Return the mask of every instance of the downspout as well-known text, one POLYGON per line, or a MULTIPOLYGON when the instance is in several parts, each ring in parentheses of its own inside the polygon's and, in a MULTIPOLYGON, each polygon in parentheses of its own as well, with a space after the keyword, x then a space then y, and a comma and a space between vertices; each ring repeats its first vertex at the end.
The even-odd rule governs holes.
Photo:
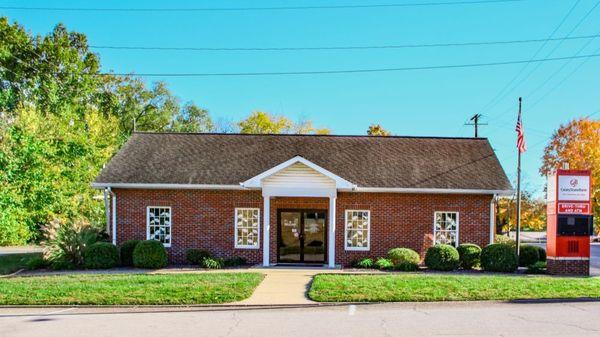
POLYGON ((110 188, 106 188, 103 190, 104 202, 105 209, 106 225, 106 231, 110 236, 112 232, 111 229, 110 208, 110 203, 109 198, 110 188))
POLYGON ((488 243, 493 244, 494 242, 496 229, 495 218, 496 220, 495 200, 497 196, 494 194, 491 199, 490 204, 490 229, 489 238, 490 242, 488 243))
POLYGON ((110 187, 107 187, 107 192, 111 195, 112 203, 111 216, 112 214, 112 232, 111 230, 112 238, 112 242, 115 246, 117 243, 117 233, 116 229, 117 221, 117 215, 116 213, 117 209, 116 198, 117 200, 116 194, 112 191, 110 187))

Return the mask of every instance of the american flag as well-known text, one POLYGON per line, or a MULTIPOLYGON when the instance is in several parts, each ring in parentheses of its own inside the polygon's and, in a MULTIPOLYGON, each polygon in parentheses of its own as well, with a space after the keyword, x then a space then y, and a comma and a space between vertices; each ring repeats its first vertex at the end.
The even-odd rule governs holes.
POLYGON ((517 146, 519 153, 524 153, 526 150, 526 144, 525 140, 523 127, 521 117, 521 112, 519 111, 517 122, 515 130, 517 133, 517 146))

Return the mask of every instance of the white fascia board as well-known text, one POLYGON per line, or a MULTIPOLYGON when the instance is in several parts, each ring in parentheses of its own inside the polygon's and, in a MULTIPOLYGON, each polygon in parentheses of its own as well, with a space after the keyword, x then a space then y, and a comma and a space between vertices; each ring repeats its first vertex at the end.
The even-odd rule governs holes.
POLYGON ((222 190, 244 190, 245 188, 239 185, 228 185, 206 184, 165 184, 143 183, 92 183, 90 187, 97 189, 112 188, 135 189, 199 189, 222 190))
POLYGON ((264 172, 241 183, 241 185, 247 188, 260 188, 262 180, 294 164, 299 162, 330 178, 336 182, 336 188, 341 189, 350 190, 356 188, 356 185, 319 166, 300 156, 296 156, 264 172))
POLYGON ((474 189, 451 189, 429 188, 398 188, 376 187, 359 187, 354 190, 354 192, 383 193, 411 193, 434 194, 478 194, 501 195, 511 195, 515 192, 512 190, 496 190, 474 189))

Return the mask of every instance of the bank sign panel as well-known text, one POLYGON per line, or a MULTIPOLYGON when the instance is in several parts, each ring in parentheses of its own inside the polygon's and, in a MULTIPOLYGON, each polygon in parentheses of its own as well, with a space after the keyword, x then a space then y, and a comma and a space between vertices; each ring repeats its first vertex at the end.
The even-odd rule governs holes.
POLYGON ((588 170, 558 170, 556 175, 549 176, 548 183, 548 202, 556 201, 553 207, 558 214, 585 215, 590 215, 592 210, 591 207, 591 181, 590 176, 591 172, 588 170))
POLYGON ((558 201, 573 201, 590 202, 590 177, 581 175, 558 175, 558 201))

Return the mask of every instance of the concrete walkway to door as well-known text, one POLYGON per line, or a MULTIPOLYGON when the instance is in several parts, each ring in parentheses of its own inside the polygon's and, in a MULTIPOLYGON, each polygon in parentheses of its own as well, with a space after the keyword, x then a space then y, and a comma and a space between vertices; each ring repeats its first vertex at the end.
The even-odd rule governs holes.
MULTIPOLYGON (((251 271, 257 271, 263 273, 265 277, 261 284, 257 287, 251 297, 235 304, 248 305, 291 305, 314 304, 319 303, 310 300, 307 294, 314 276, 321 273, 348 273, 340 269, 330 269, 319 267, 273 267, 269 268, 252 268, 251 271)), ((379 273, 376 271, 355 271, 352 273, 379 273)))

